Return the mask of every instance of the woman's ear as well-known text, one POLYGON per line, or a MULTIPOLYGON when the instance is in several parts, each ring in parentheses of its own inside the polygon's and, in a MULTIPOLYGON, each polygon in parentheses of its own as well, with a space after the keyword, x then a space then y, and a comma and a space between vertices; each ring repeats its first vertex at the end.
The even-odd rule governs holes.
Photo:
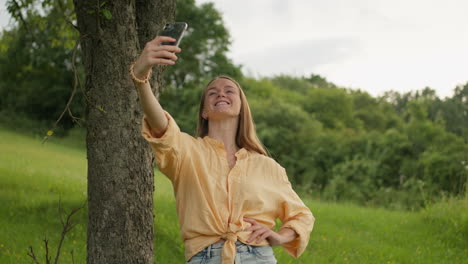
POLYGON ((206 121, 208 118, 206 111, 204 111, 202 112, 202 116, 206 121))

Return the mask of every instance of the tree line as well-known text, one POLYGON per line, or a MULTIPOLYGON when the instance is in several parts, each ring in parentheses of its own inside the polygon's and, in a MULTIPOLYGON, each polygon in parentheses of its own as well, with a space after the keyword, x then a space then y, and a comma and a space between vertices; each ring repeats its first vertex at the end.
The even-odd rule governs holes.
MULTIPOLYGON (((285 167, 290 178, 297 188, 318 198, 340 201, 352 201, 362 204, 384 206, 395 208, 417 208, 445 196, 465 196, 467 180, 467 115, 468 83, 455 88, 453 96, 443 99, 437 97, 434 90, 428 88, 418 91, 405 93, 389 92, 379 97, 373 97, 363 91, 340 88, 317 75, 301 78, 282 75, 270 78, 256 79, 245 77, 240 80, 251 106, 259 137, 268 149, 271 155, 285 167)), ((203 87, 194 90, 182 89, 165 91, 161 96, 161 102, 176 119, 183 130, 189 132, 195 131, 195 121, 200 91, 203 87)))
MULTIPOLYGON (((192 0, 184 0, 177 3, 176 20, 188 22, 190 28, 181 45, 182 50, 177 66, 166 69, 163 86, 160 95, 161 104, 172 114, 183 131, 194 135, 199 101, 202 89, 209 79, 220 74, 227 74, 239 80, 250 103, 258 134, 273 158, 283 165, 296 188, 317 198, 338 201, 351 201, 362 204, 400 208, 417 209, 432 201, 448 196, 465 196, 468 168, 468 134, 468 83, 455 87, 452 96, 440 99, 430 87, 407 93, 390 91, 379 97, 374 97, 363 91, 340 87, 318 75, 298 77, 283 75, 257 79, 242 75, 241 66, 233 63, 226 54, 229 49, 230 37, 219 12, 209 3, 198 5, 192 0)), ((42 12, 30 6, 25 22, 30 27, 14 26, 0 34, 0 119, 6 120, 21 116, 51 124, 55 121, 66 105, 73 84, 72 61, 73 44, 78 36, 63 15, 73 8, 70 0, 61 5, 52 6, 42 12)), ((72 114, 86 124, 85 106, 87 99, 82 91, 78 91, 70 107, 72 114)), ((65 133, 76 125, 70 114, 58 124, 65 133)), ((78 73, 83 78, 83 67, 78 63, 78 73)))

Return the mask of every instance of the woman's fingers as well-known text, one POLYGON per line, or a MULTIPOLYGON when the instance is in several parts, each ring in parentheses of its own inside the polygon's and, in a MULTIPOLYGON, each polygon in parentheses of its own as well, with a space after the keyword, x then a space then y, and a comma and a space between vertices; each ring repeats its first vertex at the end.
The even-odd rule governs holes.
POLYGON ((244 229, 243 231, 254 231, 260 229, 258 228, 262 228, 262 226, 258 225, 251 225, 253 226, 244 229))
POLYGON ((260 235, 259 236, 257 239, 256 243, 259 243, 271 235, 272 235, 272 232, 267 232, 272 230, 268 230, 268 231, 260 235))
POLYGON ((177 52, 181 52, 180 48, 173 46, 159 46, 151 49, 148 54, 149 57, 155 60, 155 61, 158 65, 160 60, 162 62, 166 62, 161 64, 169 64, 171 65, 175 63, 167 63, 167 60, 174 62, 178 60, 178 57, 174 54, 177 52))
POLYGON ((263 228, 258 230, 252 234, 248 241, 249 243, 255 240, 256 243, 262 243, 260 242, 266 239, 272 235, 273 231, 265 227, 263 228))
POLYGON ((266 232, 265 228, 261 228, 252 233, 248 240, 246 241, 249 243, 256 239, 259 236, 266 232))
POLYGON ((172 53, 176 53, 181 52, 181 50, 180 48, 176 46, 166 45, 158 46, 154 45, 147 48, 150 51, 167 51, 172 53))
POLYGON ((157 36, 151 41, 149 42, 153 43, 155 43, 153 44, 159 45, 163 42, 176 42, 176 39, 173 38, 168 36, 157 36))
POLYGON ((138 76, 146 76, 150 69, 155 65, 174 65, 178 58, 175 54, 182 51, 179 47, 172 45, 159 45, 163 42, 173 42, 177 41, 173 38, 165 36, 159 36, 154 39, 146 43, 145 47, 140 55, 135 62, 134 69, 133 67, 134 73, 138 76))
POLYGON ((152 64, 154 65, 156 64, 163 65, 174 65, 175 63, 175 61, 169 59, 163 58, 155 58, 152 60, 152 64))
POLYGON ((146 58, 147 60, 152 59, 167 59, 175 61, 177 60, 177 56, 174 54, 182 51, 179 47, 172 45, 160 45, 161 42, 174 40, 175 39, 169 37, 163 36, 158 36, 158 37, 151 41, 147 43, 146 44, 144 49, 141 55, 140 55, 143 59, 146 58))
POLYGON ((244 231, 252 231, 251 235, 247 241, 249 243, 255 240, 256 240, 256 243, 259 243, 264 240, 272 236, 274 232, 264 225, 258 223, 255 219, 249 218, 244 218, 244 221, 248 222, 252 224, 252 226, 243 230, 244 231))
POLYGON ((244 221, 248 222, 252 224, 258 224, 256 220, 251 218, 244 217, 244 219, 243 217, 244 221))
POLYGON ((254 219, 245 217, 243 218, 245 222, 251 223, 251 227, 244 229, 244 231, 253 231, 251 235, 247 241, 249 243, 255 239, 260 233, 262 233, 263 226, 259 224, 254 220, 254 219))
POLYGON ((150 65, 154 65, 158 64, 165 65, 174 65, 178 58, 174 53, 168 51, 162 50, 158 50, 160 51, 154 51, 146 53, 147 54, 142 56, 146 57, 146 59, 150 65))
POLYGON ((254 231, 260 228, 262 228, 262 225, 261 225, 255 220, 251 218, 244 217, 243 220, 246 222, 251 223, 251 226, 243 230, 244 231, 254 231))
POLYGON ((156 51, 148 54, 151 58, 162 58, 169 59, 175 61, 179 58, 174 54, 174 53, 166 51, 156 51))

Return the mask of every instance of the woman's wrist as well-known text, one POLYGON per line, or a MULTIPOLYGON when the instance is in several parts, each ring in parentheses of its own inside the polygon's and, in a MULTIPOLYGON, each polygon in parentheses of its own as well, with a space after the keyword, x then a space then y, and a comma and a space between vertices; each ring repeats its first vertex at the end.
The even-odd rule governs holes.
POLYGON ((134 73, 136 77, 140 78, 144 78, 148 75, 151 70, 151 67, 144 66, 137 62, 135 62, 134 69, 134 73))
POLYGON ((150 82, 149 81, 149 79, 152 72, 151 68, 147 69, 142 68, 140 64, 137 64, 136 62, 132 62, 130 66, 129 72, 132 79, 134 81, 137 83, 141 83, 141 84, 150 82))
POLYGON ((281 244, 285 244, 290 242, 297 238, 298 236, 298 235, 295 230, 285 227, 287 228, 281 228, 279 232, 278 233, 281 237, 281 244))

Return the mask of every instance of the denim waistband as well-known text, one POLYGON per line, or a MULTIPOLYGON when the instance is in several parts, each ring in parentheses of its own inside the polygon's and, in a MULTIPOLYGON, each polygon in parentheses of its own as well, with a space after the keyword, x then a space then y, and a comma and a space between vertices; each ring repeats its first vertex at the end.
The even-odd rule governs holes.
MULTIPOLYGON (((211 258, 213 254, 214 255, 220 255, 225 242, 225 240, 221 240, 209 246, 202 251, 205 251, 207 256, 207 257, 211 258)), ((252 252, 252 246, 245 244, 239 241, 236 241, 235 246, 236 244, 236 249, 237 253, 250 252, 252 252)))

